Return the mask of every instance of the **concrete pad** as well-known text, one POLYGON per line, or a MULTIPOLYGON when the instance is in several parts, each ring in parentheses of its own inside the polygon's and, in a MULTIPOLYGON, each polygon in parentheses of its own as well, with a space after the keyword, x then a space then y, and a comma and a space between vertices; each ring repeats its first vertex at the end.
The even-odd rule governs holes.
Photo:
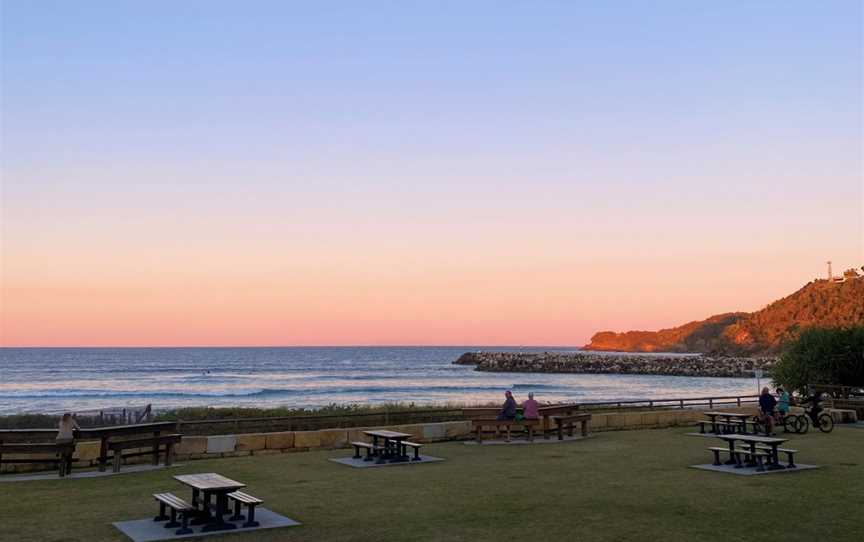
POLYGON ((0 482, 32 481, 43 480, 62 480, 88 478, 96 478, 142 472, 146 472, 183 466, 183 464, 176 463, 169 467, 162 465, 140 465, 124 466, 120 472, 116 473, 111 471, 110 464, 106 471, 102 472, 97 470, 93 470, 74 472, 69 476, 62 478, 59 477, 56 470, 53 471, 30 474, 6 475, 0 476, 0 482))
POLYGON ((357 468, 388 467, 392 466, 415 465, 420 465, 428 463, 444 461, 445 459, 421 454, 421 461, 409 461, 390 463, 378 464, 375 460, 371 461, 365 461, 362 459, 356 459, 352 457, 330 458, 330 461, 344 465, 357 468))
POLYGON ((732 465, 720 465, 718 466, 711 464, 692 465, 691 468, 724 473, 747 476, 758 475, 778 474, 783 473, 792 473, 805 470, 810 470, 819 468, 821 466, 804 464, 799 463, 796 467, 791 469, 787 468, 775 470, 758 471, 755 467, 736 468, 732 465))
POLYGON ((115 527, 135 542, 149 542, 153 541, 182 539, 231 533, 237 533, 300 525, 297 521, 291 519, 259 506, 255 511, 255 518, 261 526, 246 528, 242 527, 242 521, 233 522, 238 528, 230 530, 201 533, 201 526, 192 526, 194 533, 179 536, 175 534, 176 529, 164 529, 164 522, 155 522, 152 518, 112 523, 115 527))
POLYGON ((591 433, 586 437, 576 434, 578 435, 570 436, 564 435, 563 440, 558 440, 556 436, 551 436, 548 440, 541 437, 535 437, 534 441, 532 442, 522 438, 518 439, 513 439, 509 442, 505 440, 501 439, 490 440, 484 439, 481 444, 477 443, 476 439, 463 441, 463 444, 468 445, 482 446, 491 445, 521 445, 544 444, 554 444, 577 441, 595 437, 591 433))
POLYGON ((843 424, 843 427, 851 427, 853 428, 864 429, 864 422, 855 422, 857 423, 847 424, 843 424))

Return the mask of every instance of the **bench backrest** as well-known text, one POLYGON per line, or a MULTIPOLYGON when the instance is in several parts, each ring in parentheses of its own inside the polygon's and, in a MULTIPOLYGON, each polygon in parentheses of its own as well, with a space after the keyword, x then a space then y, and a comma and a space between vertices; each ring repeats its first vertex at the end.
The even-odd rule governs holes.
POLYGON ((2 429, 0 432, 0 443, 49 443, 55 441, 58 433, 58 429, 2 429))
POLYGON ((178 422, 157 422, 151 423, 101 427, 83 428, 78 431, 79 437, 83 439, 97 439, 119 437, 124 437, 153 435, 157 432, 164 434, 177 432, 178 422))
POLYGON ((462 415, 469 419, 473 419, 495 417, 501 412, 501 408, 466 408, 462 410, 462 415))

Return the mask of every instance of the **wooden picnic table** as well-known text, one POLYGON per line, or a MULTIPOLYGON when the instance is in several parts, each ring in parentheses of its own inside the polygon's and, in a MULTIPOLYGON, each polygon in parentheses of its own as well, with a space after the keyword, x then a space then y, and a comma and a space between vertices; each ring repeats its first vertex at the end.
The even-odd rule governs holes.
POLYGON ((579 405, 575 404, 561 404, 559 405, 552 405, 539 407, 538 412, 542 419, 542 424, 543 438, 548 440, 550 433, 558 429, 553 427, 553 418, 557 416, 570 416, 582 412, 579 405))
POLYGON ((219 531, 223 530, 236 529, 236 525, 225 521, 223 516, 228 512, 228 494, 239 489, 246 488, 246 484, 233 480, 216 473, 203 473, 199 474, 175 475, 174 479, 192 488, 192 506, 198 510, 198 517, 192 524, 206 523, 201 532, 219 531), (211 498, 214 494, 216 498, 215 508, 211 515, 211 498))
POLYGON ((753 458, 757 452, 756 444, 762 444, 770 446, 771 450, 769 457, 769 461, 768 470, 776 470, 786 468, 780 464, 779 461, 778 447, 789 439, 784 438, 757 436, 759 435, 737 434, 716 435, 729 444, 730 457, 733 457, 735 452, 735 442, 740 441, 749 444, 750 450, 753 458))
POLYGON ((158 448, 159 437, 162 432, 175 433, 179 423, 170 421, 126 425, 84 428, 76 430, 76 439, 100 439, 99 471, 104 471, 107 463, 109 439, 134 435, 153 435, 153 443, 154 464, 158 462, 159 446, 158 448))
POLYGON ((407 461, 411 460, 408 456, 401 453, 403 447, 401 443, 413 436, 410 434, 386 430, 368 430, 363 433, 373 438, 373 446, 377 448, 379 445, 379 439, 384 439, 383 452, 378 454, 378 459, 377 464, 386 463, 388 460, 392 462, 407 461))
POLYGON ((752 416, 752 414, 732 413, 728 412, 710 411, 702 413, 710 419, 712 426, 712 432, 716 434, 721 433, 718 429, 717 422, 717 417, 725 418, 725 421, 729 424, 733 424, 732 419, 738 419, 738 421, 743 427, 746 433, 746 420, 752 416))

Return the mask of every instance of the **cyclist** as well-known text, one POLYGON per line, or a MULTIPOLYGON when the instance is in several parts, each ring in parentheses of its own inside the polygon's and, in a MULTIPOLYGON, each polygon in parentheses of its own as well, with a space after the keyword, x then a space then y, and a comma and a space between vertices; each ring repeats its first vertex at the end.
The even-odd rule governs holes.
POLYGON ((821 406, 822 398, 822 392, 816 390, 804 403, 810 403, 811 407, 808 414, 815 428, 820 426, 818 419, 819 413, 823 410, 821 406))

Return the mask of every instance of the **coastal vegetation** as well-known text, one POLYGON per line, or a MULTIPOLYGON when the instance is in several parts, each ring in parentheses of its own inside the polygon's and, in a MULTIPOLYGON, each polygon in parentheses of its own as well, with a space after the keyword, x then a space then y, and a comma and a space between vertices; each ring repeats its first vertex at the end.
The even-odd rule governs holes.
POLYGON ((791 390, 805 393, 808 385, 815 384, 822 384, 864 387, 864 325, 845 328, 811 328, 803 331, 798 339, 790 343, 781 356, 772 373, 774 380, 791 390))
POLYGON ((818 432, 795 436, 792 442, 803 462, 821 464, 823 468, 806 472, 766 476, 732 476, 687 468, 708 461, 705 439, 685 437, 686 428, 611 432, 573 443, 531 446, 467 446, 459 442, 427 444, 428 453, 447 460, 427 465, 374 469, 350 469, 327 460, 351 454, 346 450, 252 456, 195 461, 172 469, 98 478, 9 483, 16 497, 4 500, 0 514, 7 537, 18 542, 40 542, 51 540, 119 541, 123 538, 110 523, 155 514, 152 493, 183 490, 172 475, 214 471, 242 482, 272 510, 301 522, 302 526, 214 537, 225 542, 290 540, 294 542, 371 540, 404 542, 434 540, 490 542, 501 540, 579 540, 583 542, 628 540, 699 541, 754 540, 754 526, 780 540, 829 540, 836 542, 859 540, 861 517, 852 511, 864 498, 864 469, 860 469, 860 429, 840 427, 828 436, 818 432))
POLYGON ((736 312, 717 315, 701 321, 691 322, 678 327, 656 331, 630 331, 622 333, 602 331, 592 337, 586 349, 637 352, 698 352, 719 355, 770 355, 779 353, 789 343, 795 340, 801 331, 813 327, 846 327, 864 324, 864 277, 850 276, 843 282, 820 280, 811 282, 792 294, 770 304, 761 310, 751 313, 736 312))
POLYGON ((428 411, 432 410, 445 411, 454 409, 453 405, 434 406, 409 403, 351 404, 340 404, 332 403, 328 406, 317 408, 275 407, 266 408, 244 407, 191 407, 168 410, 157 414, 155 421, 196 421, 233 419, 292 417, 371 415, 383 414, 398 411, 428 411))

